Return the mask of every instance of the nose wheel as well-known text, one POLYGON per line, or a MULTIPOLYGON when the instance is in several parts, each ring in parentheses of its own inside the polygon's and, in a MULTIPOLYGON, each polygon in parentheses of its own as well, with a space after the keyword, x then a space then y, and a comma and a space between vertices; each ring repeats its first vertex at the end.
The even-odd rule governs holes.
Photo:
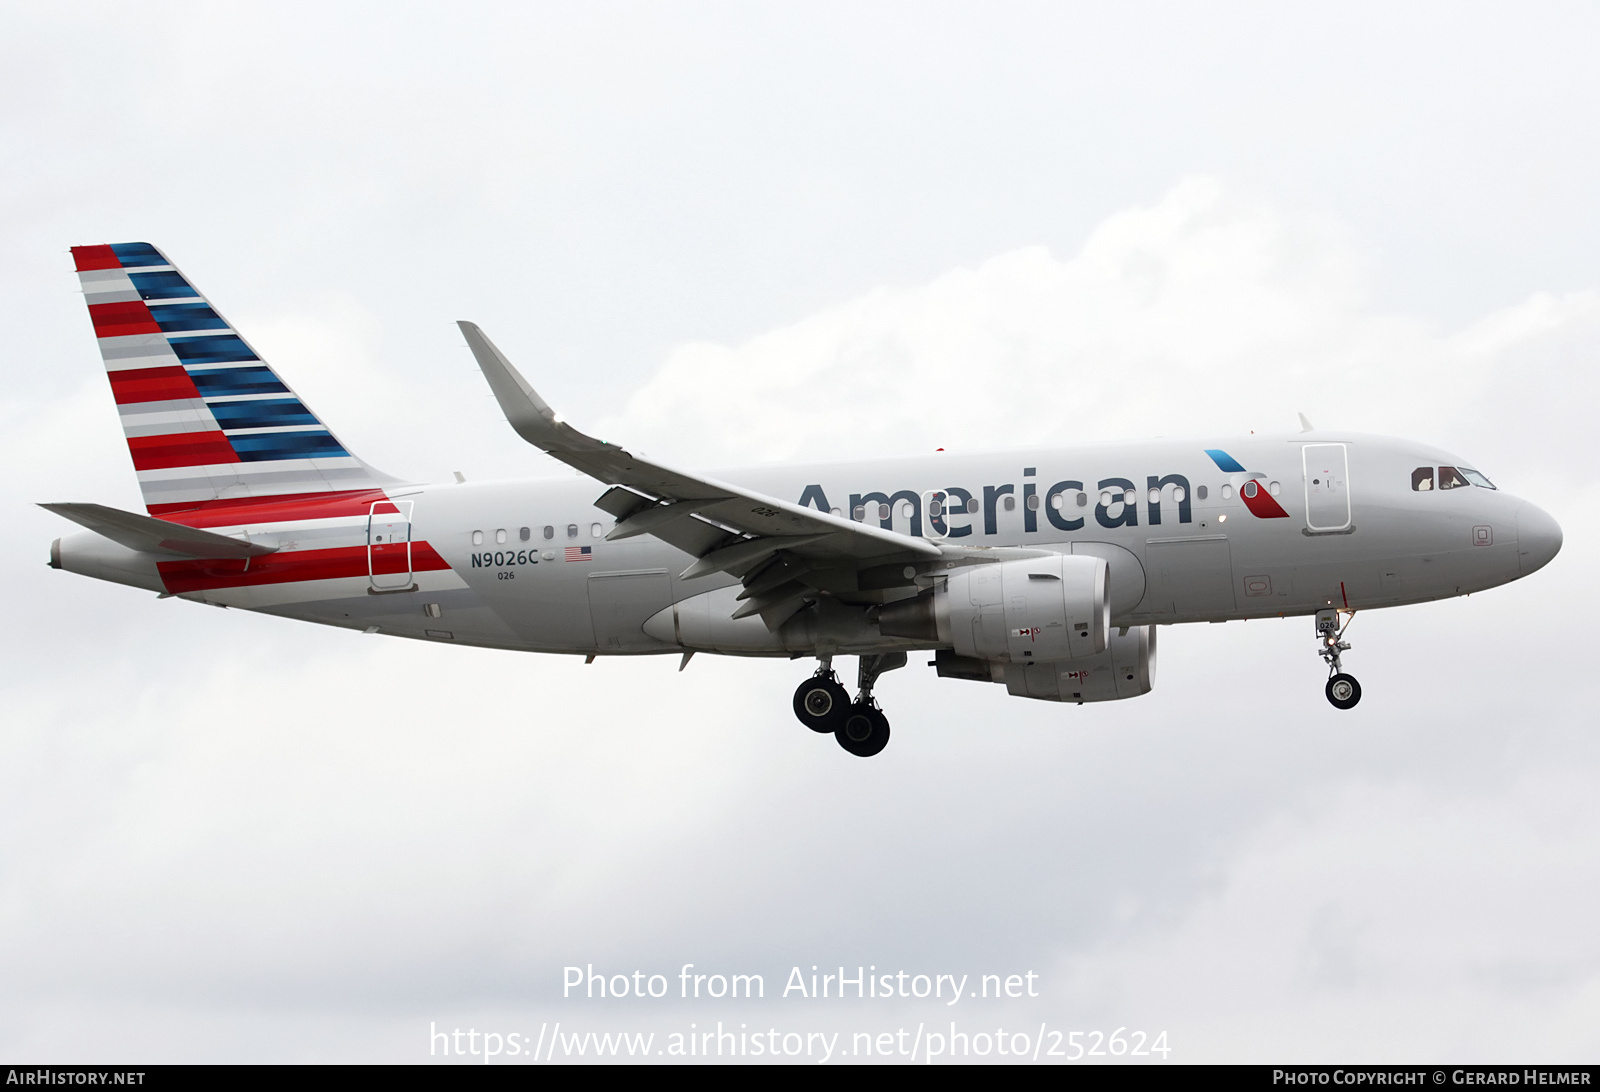
POLYGON ((1332 609, 1317 611, 1315 622, 1317 635, 1321 646, 1319 654, 1328 665, 1330 676, 1325 687, 1325 696, 1336 709, 1346 710, 1354 707, 1360 700, 1362 692, 1358 680, 1342 671, 1341 654, 1353 647, 1342 638, 1355 613, 1341 623, 1339 611, 1332 609))
POLYGON ((1360 701, 1361 689, 1359 682, 1352 676, 1344 673, 1335 673, 1328 681, 1325 688, 1325 693, 1329 701, 1334 707, 1342 710, 1352 708, 1360 701))

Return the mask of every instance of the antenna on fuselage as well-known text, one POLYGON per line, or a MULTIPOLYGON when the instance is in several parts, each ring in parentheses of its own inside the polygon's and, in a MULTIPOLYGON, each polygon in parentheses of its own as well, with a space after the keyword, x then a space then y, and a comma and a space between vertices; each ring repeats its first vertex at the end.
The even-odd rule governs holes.
POLYGON ((1301 432, 1304 433, 1314 431, 1314 427, 1303 412, 1298 414, 1301 427, 1301 432))

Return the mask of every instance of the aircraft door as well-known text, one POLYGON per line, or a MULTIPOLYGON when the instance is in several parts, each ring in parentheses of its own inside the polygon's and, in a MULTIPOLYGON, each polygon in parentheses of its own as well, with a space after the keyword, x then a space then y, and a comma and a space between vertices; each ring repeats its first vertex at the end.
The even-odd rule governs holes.
POLYGON ((413 502, 408 500, 374 502, 370 507, 367 532, 370 588, 378 592, 412 590, 411 519, 413 502))
POLYGON ((1307 528, 1314 532, 1335 532, 1347 530, 1351 524, 1351 508, 1348 481, 1347 446, 1341 442, 1303 445, 1303 462, 1306 496, 1307 528))

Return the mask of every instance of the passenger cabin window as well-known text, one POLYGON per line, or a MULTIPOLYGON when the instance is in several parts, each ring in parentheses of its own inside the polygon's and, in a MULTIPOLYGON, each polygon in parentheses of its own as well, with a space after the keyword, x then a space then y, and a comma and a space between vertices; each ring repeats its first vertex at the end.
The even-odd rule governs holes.
POLYGON ((484 533, 480 530, 476 530, 472 532, 472 543, 476 546, 481 546, 484 542, 484 533))
POLYGON ((525 542, 531 540, 531 528, 526 526, 520 528, 519 535, 520 540, 525 542))
POLYGON ((578 525, 574 524, 567 525, 566 533, 568 538, 577 538, 579 531, 578 525))
POLYGON ((603 527, 601 523, 593 523, 591 526, 591 537, 598 539, 603 536, 603 527))
POLYGON ((1423 466, 1415 469, 1411 476, 1412 490, 1417 491, 1429 491, 1433 490, 1434 474, 1432 466, 1423 466))
POLYGON ((1200 500, 1206 500, 1208 496, 1208 487, 1205 485, 1196 486, 1196 497, 1200 500))
POLYGON ((1003 499, 1002 504, 1005 511, 1014 511, 1016 504, 1015 496, 1007 495, 1003 499))
POLYGON ((1438 489, 1445 490, 1469 486, 1469 483, 1455 467, 1439 466, 1438 489))
POLYGON ((550 540, 554 538, 555 534, 555 528, 551 525, 546 525, 543 529, 543 538, 546 540, 550 540))
POLYGON ((495 533, 495 540, 497 544, 506 544, 508 536, 506 529, 497 529, 495 533))

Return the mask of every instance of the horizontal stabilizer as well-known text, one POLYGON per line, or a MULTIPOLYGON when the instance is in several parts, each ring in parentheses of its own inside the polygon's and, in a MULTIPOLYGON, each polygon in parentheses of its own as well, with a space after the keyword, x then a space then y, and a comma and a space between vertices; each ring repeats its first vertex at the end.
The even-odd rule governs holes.
POLYGON ((197 558, 247 558, 273 553, 278 547, 253 543, 224 535, 92 503, 46 503, 39 506, 77 523, 121 545, 139 552, 197 558))

